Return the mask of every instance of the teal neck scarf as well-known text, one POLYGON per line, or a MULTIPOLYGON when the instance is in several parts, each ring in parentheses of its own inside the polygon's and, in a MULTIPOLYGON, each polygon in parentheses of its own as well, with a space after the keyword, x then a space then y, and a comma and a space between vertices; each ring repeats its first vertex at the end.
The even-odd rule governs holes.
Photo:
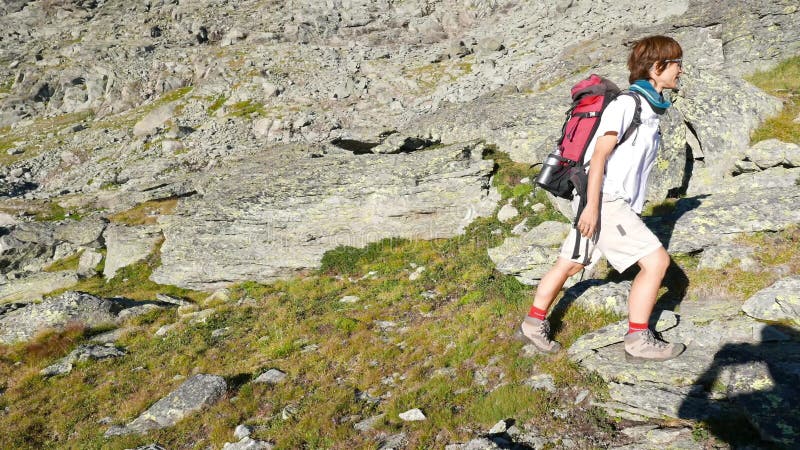
POLYGON ((652 84, 648 81, 643 79, 639 79, 632 84, 629 89, 642 95, 653 108, 656 113, 662 114, 671 106, 671 102, 665 99, 662 94, 656 91, 652 84))

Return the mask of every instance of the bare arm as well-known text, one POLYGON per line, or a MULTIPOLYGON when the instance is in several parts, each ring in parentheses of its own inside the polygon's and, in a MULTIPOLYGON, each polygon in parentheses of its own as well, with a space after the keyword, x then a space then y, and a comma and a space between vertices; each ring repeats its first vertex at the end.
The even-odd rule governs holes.
POLYGON ((578 230, 583 236, 588 238, 593 236, 597 230, 599 219, 600 196, 605 167, 608 158, 614 149, 617 143, 617 135, 606 135, 598 138, 595 147, 593 155, 590 161, 588 177, 587 196, 587 203, 585 208, 578 221, 578 230))

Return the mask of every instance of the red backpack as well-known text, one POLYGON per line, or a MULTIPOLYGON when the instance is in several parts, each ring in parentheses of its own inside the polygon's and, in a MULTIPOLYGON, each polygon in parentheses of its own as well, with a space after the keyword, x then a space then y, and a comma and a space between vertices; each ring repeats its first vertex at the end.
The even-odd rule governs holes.
MULTIPOLYGON (((641 123, 641 101, 638 95, 629 91, 621 91, 612 81, 593 74, 572 87, 571 92, 573 103, 571 107, 566 113, 567 117, 562 129, 561 135, 554 152, 548 155, 536 180, 538 185, 558 197, 572 199, 574 190, 579 196, 578 210, 573 225, 577 229, 578 220, 586 204, 588 177, 585 169, 589 163, 584 161, 585 153, 597 130, 602 113, 611 101, 621 95, 629 95, 635 100, 636 108, 632 121, 618 142, 617 146, 629 138, 641 123)), ((580 254, 580 234, 578 233, 571 258, 576 260, 580 254)), ((583 263, 587 264, 589 260, 588 241, 583 263)))
POLYGON ((571 108, 565 113, 567 117, 554 152, 548 155, 536 180, 537 184, 557 197, 572 199, 574 189, 585 200, 587 161, 583 161, 586 151, 599 125, 601 114, 611 101, 620 95, 631 95, 636 102, 636 110, 631 124, 621 138, 618 145, 630 137, 641 123, 641 102, 639 96, 629 91, 621 91, 613 82, 598 75, 594 74, 572 86, 571 93, 573 101, 571 108))

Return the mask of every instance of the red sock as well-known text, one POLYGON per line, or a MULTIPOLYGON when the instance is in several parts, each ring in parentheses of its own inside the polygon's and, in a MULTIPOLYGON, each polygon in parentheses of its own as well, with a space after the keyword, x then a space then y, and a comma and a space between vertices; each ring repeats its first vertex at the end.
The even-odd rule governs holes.
POLYGON ((646 323, 638 323, 630 322, 629 320, 629 328, 627 334, 629 334, 646 330, 648 328, 648 324, 646 323))
POLYGON ((529 317, 532 317, 541 320, 545 320, 547 314, 546 310, 543 310, 534 306, 532 306, 528 314, 529 317))

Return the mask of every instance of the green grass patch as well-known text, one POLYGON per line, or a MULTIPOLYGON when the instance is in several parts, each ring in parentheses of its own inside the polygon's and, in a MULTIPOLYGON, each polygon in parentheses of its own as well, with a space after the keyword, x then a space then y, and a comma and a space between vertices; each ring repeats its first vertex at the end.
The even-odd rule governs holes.
POLYGON ((43 269, 46 272, 54 272, 70 270, 77 270, 79 265, 80 258, 82 254, 82 251, 78 251, 68 256, 55 261, 43 269))
POLYGON ((263 104, 249 100, 242 101, 232 104, 227 110, 227 116, 240 117, 250 119, 257 116, 263 117, 266 116, 266 110, 263 104))
POLYGON ((157 223, 158 216, 172 214, 177 206, 178 202, 178 198, 166 198, 168 199, 151 200, 140 204, 128 210, 117 213, 108 217, 111 222, 119 223, 133 226, 136 225, 148 225, 157 223))
MULTIPOLYGON (((167 285, 161 285, 150 280, 149 278, 155 268, 160 265, 160 242, 149 256, 143 260, 122 268, 118 270, 113 278, 107 279, 100 275, 82 280, 68 289, 86 292, 103 297, 121 296, 135 300, 152 300, 156 298, 156 294, 161 293, 178 297, 190 299, 197 302, 205 298, 208 294, 167 285)), ((102 263, 97 267, 101 274, 105 263, 105 254, 102 263)), ((51 295, 56 295, 61 293, 65 290, 52 292, 51 295)))
POLYGON ((777 116, 769 118, 751 135, 751 144, 768 139, 776 139, 786 142, 800 144, 800 123, 794 123, 794 119, 800 115, 800 55, 782 62, 771 70, 757 72, 747 78, 753 84, 770 94, 783 100, 784 108, 777 116))
POLYGON ((212 103, 207 109, 208 115, 212 115, 223 106, 227 99, 224 95, 220 95, 215 98, 214 99, 212 103))

